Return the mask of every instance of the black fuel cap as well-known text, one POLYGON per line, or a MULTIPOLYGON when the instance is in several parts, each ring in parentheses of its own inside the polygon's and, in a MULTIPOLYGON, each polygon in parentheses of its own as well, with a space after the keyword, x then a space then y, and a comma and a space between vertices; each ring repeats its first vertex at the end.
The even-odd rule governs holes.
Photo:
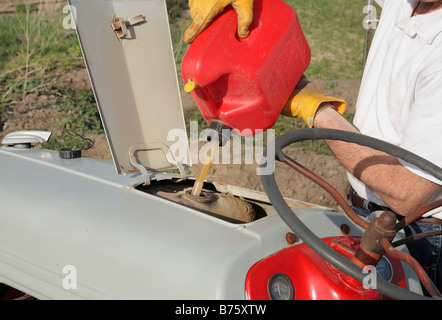
POLYGON ((63 148, 59 150, 59 157, 63 159, 74 159, 79 158, 82 156, 81 151, 90 149, 94 144, 94 143, 91 139, 83 137, 84 136, 79 135, 79 134, 67 129, 64 131, 74 136, 76 136, 84 140, 89 141, 89 145, 85 147, 81 148, 63 148))

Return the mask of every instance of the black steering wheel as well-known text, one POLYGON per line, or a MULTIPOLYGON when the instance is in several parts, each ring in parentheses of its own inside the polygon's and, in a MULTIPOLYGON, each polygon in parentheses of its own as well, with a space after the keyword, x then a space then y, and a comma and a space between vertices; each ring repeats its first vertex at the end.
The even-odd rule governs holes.
MULTIPOLYGON (((282 149, 293 143, 305 140, 313 140, 320 139, 337 140, 354 143, 375 149, 404 160, 431 174, 438 179, 442 180, 442 169, 426 160, 408 151, 384 141, 356 133, 331 129, 310 128, 291 131, 280 136, 268 147, 265 152, 275 151, 275 159, 286 164, 295 169, 301 167, 303 171, 307 172, 306 176, 323 187, 336 199, 350 219, 366 230, 368 222, 357 215, 334 189, 327 184, 319 183, 315 175, 295 162, 282 152, 282 149)), ((260 175, 266 193, 277 212, 293 232, 303 240, 305 244, 327 261, 344 273, 362 283, 367 273, 363 273, 363 269, 346 258, 325 243, 308 228, 293 212, 284 199, 276 183, 273 173, 260 175)), ((410 291, 377 277, 377 290, 381 293, 394 299, 430 299, 419 294, 410 291)), ((404 227, 423 214, 420 209, 412 218, 402 220, 396 226, 404 227)), ((441 205, 440 202, 428 207, 425 211, 441 205)), ((270 164, 261 164, 262 169, 270 164)), ((267 159, 273 159, 272 155, 267 155, 267 159)), ((441 298, 436 294, 435 298, 441 298)), ((428 280, 435 287, 432 282, 428 280)))

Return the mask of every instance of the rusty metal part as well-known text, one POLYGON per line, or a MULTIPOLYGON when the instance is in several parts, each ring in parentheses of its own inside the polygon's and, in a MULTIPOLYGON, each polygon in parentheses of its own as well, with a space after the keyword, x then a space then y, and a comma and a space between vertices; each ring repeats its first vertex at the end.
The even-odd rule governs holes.
POLYGON ((431 280, 428 275, 422 267, 414 258, 407 254, 398 250, 394 249, 392 245, 388 239, 385 238, 381 240, 381 244, 386 252, 393 257, 402 261, 408 264, 418 276, 421 282, 428 292, 432 297, 442 297, 441 293, 439 291, 435 285, 431 280))
POLYGON ((442 206, 442 199, 441 199, 427 205, 423 207, 411 214, 407 216, 406 216, 396 224, 396 230, 398 231, 404 228, 410 224, 410 223, 415 222, 419 218, 424 214, 432 210, 442 206))
POLYGON ((116 34, 119 38, 123 38, 127 37, 128 33, 128 28, 126 27, 131 26, 145 22, 145 17, 141 14, 134 17, 127 19, 120 18, 116 16, 114 16, 112 21, 110 24, 112 29, 116 34))
POLYGON ((350 256, 354 256, 356 250, 345 245, 338 241, 334 240, 333 239, 330 243, 331 247, 339 247, 342 252, 344 252, 350 256))
POLYGON ((345 236, 349 235, 351 230, 350 226, 347 224, 343 223, 342 225, 341 223, 340 229, 341 233, 345 236))
POLYGON ((362 228, 367 229, 369 223, 363 219, 356 214, 352 209, 345 199, 345 198, 340 195, 339 192, 326 181, 309 170, 297 162, 286 155, 285 156, 284 163, 293 169, 302 174, 317 184, 330 194, 338 203, 339 205, 351 220, 362 228))
POLYGON ((286 235, 286 240, 289 245, 293 245, 297 241, 297 237, 294 233, 290 232, 289 231, 286 235))
POLYGON ((385 251, 380 242, 383 239, 390 241, 394 238, 397 232, 395 229, 396 221, 396 217, 394 213, 387 211, 385 211, 382 215, 371 220, 367 229, 361 239, 361 243, 354 256, 352 259, 353 262, 363 267, 370 265, 376 266, 385 251))
POLYGON ((111 27, 119 38, 123 38, 127 36, 127 32, 126 21, 122 19, 115 16, 114 16, 113 20, 111 23, 111 27))
POLYGON ((398 240, 394 242, 392 242, 392 246, 395 247, 408 243, 408 242, 420 240, 425 238, 440 235, 442 235, 442 230, 435 230, 437 231, 432 231, 424 232, 417 234, 398 240))

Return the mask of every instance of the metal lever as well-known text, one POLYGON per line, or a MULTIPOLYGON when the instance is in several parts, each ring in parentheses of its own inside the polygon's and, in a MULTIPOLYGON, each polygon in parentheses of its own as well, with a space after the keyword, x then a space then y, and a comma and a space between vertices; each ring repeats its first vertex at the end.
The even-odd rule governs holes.
POLYGON ((127 37, 128 33, 128 31, 127 27, 131 26, 145 22, 145 17, 141 14, 134 17, 128 19, 120 18, 116 16, 114 16, 113 20, 110 25, 116 34, 120 39, 127 37))

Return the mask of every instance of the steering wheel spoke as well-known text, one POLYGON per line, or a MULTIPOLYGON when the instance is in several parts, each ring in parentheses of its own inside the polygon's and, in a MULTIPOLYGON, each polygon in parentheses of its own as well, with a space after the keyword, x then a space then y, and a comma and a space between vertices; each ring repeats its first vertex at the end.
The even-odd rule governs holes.
POLYGON ((368 222, 357 215, 347 202, 343 196, 331 185, 325 180, 286 155, 283 162, 291 168, 302 174, 321 187, 327 192, 336 200, 338 204, 352 221, 356 224, 366 230, 368 226, 368 222))

